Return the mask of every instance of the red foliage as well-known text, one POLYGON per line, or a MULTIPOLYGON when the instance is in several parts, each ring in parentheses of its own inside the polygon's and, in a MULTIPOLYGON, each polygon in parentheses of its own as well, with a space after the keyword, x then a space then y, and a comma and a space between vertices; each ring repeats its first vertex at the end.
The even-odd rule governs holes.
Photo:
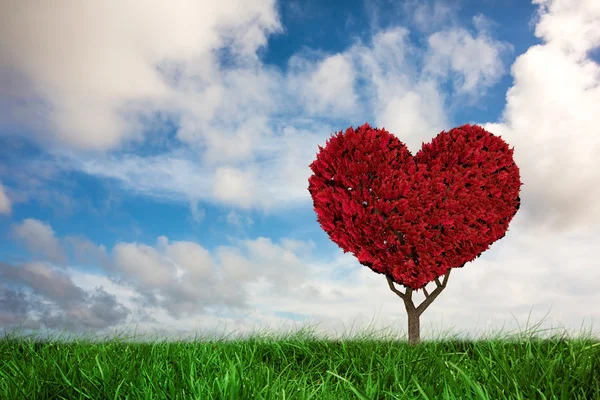
POLYGON ((325 148, 320 147, 316 159, 310 166, 314 174, 309 178, 309 187, 318 221, 330 238, 346 252, 352 252, 362 264, 379 273, 391 275, 395 282, 416 290, 446 273, 448 269, 460 267, 478 257, 496 241, 504 236, 510 222, 520 206, 519 190, 521 185, 519 171, 512 156, 514 151, 500 138, 478 126, 467 124, 447 132, 443 131, 413 157, 403 143, 385 129, 374 129, 365 124, 356 130, 349 128, 328 139, 325 148))

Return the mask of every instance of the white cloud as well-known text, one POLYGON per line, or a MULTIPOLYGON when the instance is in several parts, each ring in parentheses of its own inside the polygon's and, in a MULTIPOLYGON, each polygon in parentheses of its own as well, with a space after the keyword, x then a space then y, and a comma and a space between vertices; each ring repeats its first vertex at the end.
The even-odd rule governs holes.
MULTIPOLYGON (((481 90, 485 90, 498 82, 505 72, 501 57, 504 52, 512 50, 512 45, 495 41, 480 30, 478 36, 474 38, 469 32, 460 28, 453 29, 432 34, 428 39, 429 50, 426 59, 426 67, 424 72, 445 77, 449 71, 459 76, 454 81, 454 86, 458 93, 465 92, 472 95, 482 95, 481 90)), ((475 25, 479 26, 480 19, 474 18, 475 25)))
POLYGON ((440 27, 445 22, 452 19, 454 12, 459 5, 457 4, 450 4, 446 2, 436 1, 432 3, 428 2, 424 2, 417 0, 408 0, 402 3, 404 13, 409 14, 412 16, 411 20, 419 30, 426 32, 430 32, 440 27))
POLYGON ((359 74, 368 81, 364 100, 374 109, 375 121, 371 121, 371 125, 386 129, 401 139, 414 154, 420 148, 422 142, 429 140, 449 124, 444 105, 444 98, 440 90, 433 81, 426 79, 419 82, 419 75, 414 61, 415 57, 422 57, 421 51, 409 43, 407 30, 403 28, 393 28, 374 35, 372 48, 368 48, 361 44, 355 44, 348 51, 359 66, 359 74))
MULTIPOLYGON (((306 49, 291 57, 286 75, 273 68, 262 65, 251 51, 236 61, 235 67, 220 69, 217 61, 208 57, 206 62, 180 63, 158 58, 154 59, 174 94, 165 110, 180 113, 178 138, 187 148, 145 157, 129 154, 115 155, 64 153, 63 167, 102 177, 118 179, 124 188, 141 194, 185 202, 208 201, 218 204, 223 203, 245 209, 258 208, 266 211, 308 204, 307 180, 311 173, 308 166, 314 158, 318 145, 322 145, 329 135, 347 127, 323 123, 318 117, 351 119, 354 127, 367 122, 387 129, 403 140, 413 152, 443 129, 451 128, 440 85, 448 78, 449 70, 431 76, 421 73, 417 64, 426 54, 409 43, 406 28, 392 28, 374 35, 372 47, 357 43, 344 52, 331 55, 306 49), (358 91, 354 89, 359 80, 367 84, 358 91)), ((491 84, 487 70, 501 71, 500 60, 491 56, 485 61, 468 68, 460 63, 470 89, 475 93, 491 84)), ((501 44, 480 34, 475 38, 465 31, 456 31, 456 53, 472 50, 463 43, 477 43, 483 54, 494 54, 501 44)), ((228 33, 213 26, 214 43, 226 43, 220 37, 228 33)), ((193 54, 191 40, 180 54, 193 54)), ((147 17, 160 24, 153 8, 147 17)), ((137 34, 151 36, 144 25, 137 34)))
POLYGON ((241 215, 237 212, 234 209, 227 214, 226 219, 229 224, 237 226, 243 226, 244 224, 248 225, 252 225, 253 224, 253 220, 248 216, 246 216, 245 220, 243 220, 241 215))
POLYGON ((67 262, 67 258, 54 234, 54 232, 50 225, 36 219, 28 218, 17 224, 13 224, 12 229, 14 234, 27 248, 32 253, 46 258, 51 261, 62 265, 67 262))
POLYGON ((62 240, 63 245, 73 250, 74 260, 78 265, 84 265, 97 264, 106 267, 110 265, 110 258, 106 248, 104 245, 96 245, 88 239, 82 236, 65 236, 62 240))
POLYGON ((134 243, 120 243, 115 246, 113 253, 115 265, 118 272, 127 275, 135 282, 141 285, 154 287, 161 286, 173 278, 175 271, 174 267, 165 260, 163 260, 160 254, 153 248, 147 245, 134 243))
POLYGON ((204 209, 199 209, 198 206, 198 202, 196 201, 191 201, 190 206, 190 208, 193 220, 197 223, 199 223, 206 217, 206 213, 204 209))
POLYGON ((85 291, 73 282, 68 272, 51 267, 41 262, 32 262, 14 266, 0 262, 0 275, 3 283, 11 283, 21 288, 26 287, 33 290, 31 294, 20 290, 16 290, 4 285, 0 285, 0 321, 3 329, 19 325, 25 321, 24 328, 38 330, 43 324, 44 328, 62 330, 68 325, 72 333, 78 334, 80 330, 92 329, 100 330, 113 326, 122 320, 129 314, 129 310, 116 301, 116 296, 108 293, 100 285, 85 291))
POLYGON ((144 157, 133 155, 117 157, 112 156, 86 157, 76 157, 62 161, 64 169, 74 168, 90 175, 111 179, 120 182, 127 188, 137 193, 160 197, 168 197, 176 193, 184 192, 185 196, 177 197, 180 201, 205 198, 205 194, 212 184, 212 169, 202 168, 193 162, 187 157, 173 153, 173 154, 144 157))
POLYGON ((256 185, 254 184, 255 178, 252 171, 244 171, 234 168, 219 167, 216 171, 215 176, 215 180, 213 188, 213 195, 217 200, 238 205, 242 207, 249 207, 254 197, 253 195, 256 185))
POLYGON ((282 238, 281 241, 282 247, 292 252, 299 254, 303 254, 305 257, 310 254, 312 250, 317 246, 312 240, 307 241, 295 240, 297 239, 282 238))
POLYGON ((307 270, 290 249, 310 249, 314 244, 294 240, 284 241, 282 246, 273 244, 270 239, 260 238, 253 240, 236 240, 237 246, 219 246, 212 254, 197 243, 186 241, 170 241, 164 236, 160 236, 154 246, 138 243, 118 243, 111 252, 111 262, 101 266, 122 285, 130 284, 139 292, 139 297, 145 306, 162 308, 173 316, 181 316, 187 313, 202 313, 213 307, 231 307, 240 309, 248 308, 245 284, 264 280, 270 283, 274 290, 288 292, 296 290, 293 286, 306 280, 307 270))
MULTIPOLYGON (((127 188, 143 194, 186 201, 190 199, 223 202, 243 208, 256 207, 266 210, 290 207, 309 201, 306 185, 311 172, 308 166, 316 154, 317 145, 322 144, 329 135, 346 128, 299 117, 289 118, 276 130, 267 126, 268 108, 258 110, 261 114, 248 117, 250 112, 242 107, 239 99, 256 97, 253 90, 243 98, 246 89, 227 93, 236 101, 224 103, 233 108, 217 120, 216 125, 208 122, 214 116, 194 112, 196 105, 204 107, 211 103, 204 100, 190 102, 178 136, 193 147, 201 144, 206 147, 201 158, 202 168, 194 161, 199 155, 181 151, 163 155, 143 158, 131 155, 116 157, 72 157, 66 164, 93 175, 117 178, 127 188), (241 127, 233 136, 221 127, 241 127), (221 122, 230 116, 237 122, 221 122), (308 129, 293 126, 308 125, 308 129), (249 122, 248 126, 243 124, 244 118, 249 122)), ((325 65, 348 66, 349 59, 353 62, 356 76, 371 82, 362 91, 363 100, 375 111, 375 122, 371 124, 388 129, 399 137, 415 152, 420 148, 422 141, 428 141, 442 129, 449 128, 442 95, 437 83, 429 78, 421 80, 413 59, 421 53, 407 42, 407 31, 403 29, 392 29, 375 36, 372 48, 357 43, 344 53, 327 58, 314 69, 309 61, 298 55, 294 56, 288 78, 292 89, 299 80, 311 76, 318 81, 325 65)), ((286 85, 278 73, 267 70, 261 76, 269 75, 286 96, 274 98, 283 110, 290 109, 299 98, 303 104, 315 103, 313 98, 285 92, 286 85)), ((354 80, 344 77, 333 92, 328 89, 322 99, 333 99, 332 93, 339 89, 341 98, 352 98, 354 80)), ((367 112, 363 116, 355 114, 355 126, 366 122, 367 112)), ((336 111, 342 114, 351 109, 344 106, 336 111)), ((487 85, 484 81, 478 80, 477 85, 487 85)), ((277 91, 269 89, 271 95, 277 91)))
MULTIPOLYGON (((361 92, 361 100, 372 108, 375 117, 371 124, 391 130, 415 152, 441 130, 451 128, 444 97, 438 85, 456 72, 455 87, 476 95, 498 80, 504 70, 500 56, 508 46, 489 37, 478 14, 473 21, 479 32, 473 35, 461 28, 452 28, 430 35, 431 46, 426 53, 410 45, 405 28, 394 28, 375 34, 372 46, 357 44, 345 52, 311 61, 298 54, 292 58, 290 73, 286 76, 252 61, 220 73, 215 63, 197 64, 159 63, 170 86, 181 96, 173 103, 184 112, 178 137, 194 148, 206 147, 202 155, 179 152, 144 158, 130 155, 118 157, 76 158, 73 166, 90 174, 119 179, 127 188, 143 194, 188 202, 192 199, 227 203, 241 207, 273 208, 307 202, 306 181, 317 144, 322 144, 327 135, 346 127, 312 124, 309 130, 295 128, 304 121, 298 117, 288 119, 290 125, 274 128, 269 115, 278 108, 284 111, 292 108, 296 100, 307 107, 322 107, 309 96, 291 97, 290 91, 298 80, 336 84, 316 97, 328 102, 334 92, 344 93, 340 98, 353 99, 352 83, 361 78, 370 82, 361 92), (424 56, 426 71, 421 73, 413 61, 424 56), (338 71, 339 80, 323 79, 333 69, 338 71), (202 167, 192 160, 201 159, 202 167)), ((597 108, 597 63, 580 57, 593 46, 596 35, 594 5, 586 12, 582 11, 587 2, 575 7, 552 2, 551 13, 543 13, 535 32, 550 41, 542 47, 533 47, 512 66, 516 86, 508 93, 505 117, 516 120, 509 125, 486 125, 493 133, 502 134, 513 147, 526 184, 522 190, 540 193, 550 200, 551 207, 582 216, 580 207, 572 207, 571 198, 578 197, 595 216, 594 167, 589 174, 580 172, 595 163, 592 158, 598 145, 586 132, 594 127, 592 108, 597 108), (571 132, 587 139, 569 141, 569 153, 558 155, 560 145, 539 136, 540 132, 564 131, 571 126, 579 126, 571 132), (551 164, 563 178, 547 183, 555 172, 534 172, 551 164), (587 44, 576 51, 569 47, 568 37, 587 39, 573 42, 587 44), (574 163, 578 168, 564 168, 562 163, 574 163), (556 33, 566 29, 573 34, 564 36, 556 33), (557 125, 549 116, 559 116, 557 125), (565 190, 555 190, 554 184, 560 185, 565 190), (543 147, 555 143, 555 149, 543 147)), ((182 54, 192 54, 194 40, 182 40, 182 54)), ((157 23, 158 11, 152 10, 146 18, 157 23)), ((531 210, 541 221, 543 208, 535 207, 531 210)), ((530 194, 522 207, 527 210, 533 199, 530 194)), ((325 85, 319 84, 304 94, 311 94, 325 85)), ((185 36, 185 27, 171 34, 185 36)), ((171 51, 160 43, 157 51, 171 51)), ((342 113, 352 108, 348 105, 337 111, 342 113)), ((145 34, 150 30, 144 26, 138 33, 145 34)), ((215 28, 214 38, 224 33, 215 28)), ((30 11, 21 9, 26 20, 30 11)), ((365 122, 356 116, 356 125, 365 122)))
MULTIPOLYGON (((354 127, 374 115, 373 125, 386 128, 405 142, 414 153, 441 130, 452 128, 441 85, 451 78, 459 92, 472 101, 501 77, 504 43, 490 39, 480 16, 474 19, 477 34, 455 27, 430 35, 431 48, 424 51, 410 45, 405 28, 390 28, 375 35, 370 46, 359 42, 337 55, 297 53, 287 75, 261 65, 253 53, 276 24, 272 4, 264 2, 264 12, 252 25, 240 5, 226 10, 210 24, 197 26, 184 22, 197 18, 189 9, 173 7, 159 11, 157 3, 149 4, 143 28, 130 23, 140 50, 131 38, 120 44, 113 38, 92 60, 117 52, 124 73, 108 85, 102 71, 85 60, 82 70, 86 77, 99 75, 97 82, 77 83, 86 78, 75 74, 73 82, 63 83, 69 66, 77 64, 77 59, 54 60, 49 54, 58 54, 57 47, 44 42, 48 27, 40 26, 40 39, 27 30, 30 10, 10 2, 18 11, 20 49, 9 44, 11 68, 19 65, 35 90, 50 94, 65 125, 76 110, 91 119, 103 115, 113 131, 100 134, 95 127, 86 127, 78 137, 73 129, 52 135, 68 144, 98 149, 114 146, 128 135, 116 125, 125 123, 112 108, 124 101, 156 98, 143 105, 162 106, 169 112, 181 112, 181 126, 176 137, 191 149, 144 157, 130 154, 68 154, 56 160, 60 166, 119 182, 125 190, 159 198, 223 203, 243 209, 286 210, 311 204, 306 188, 310 163, 329 135, 347 127, 319 121, 319 116, 347 119, 355 101, 369 111, 352 115, 354 127), (212 50, 238 35, 241 39, 232 41, 237 67, 220 70, 212 50), (157 63, 162 71, 159 84, 143 73, 157 63), (314 84, 310 91, 291 93, 300 78, 314 84), (331 107, 336 90, 349 100, 331 107), (359 92, 351 88, 359 79, 368 82, 359 92), (217 26, 216 20, 231 22, 232 30, 217 26), (338 78, 323 86, 332 71, 338 71, 338 78), (32 54, 49 48, 34 64, 32 54), (139 87, 128 84, 139 73, 139 87), (177 48, 168 47, 173 40, 183 44, 177 48), (164 33, 166 26, 177 26, 172 32, 164 33), (426 74, 418 68, 424 59, 426 74), (208 41, 197 47, 201 36, 208 41)), ((510 312, 523 322, 531 309, 543 314, 552 307, 552 315, 571 328, 580 328, 582 320, 599 315, 592 305, 600 302, 593 283, 598 281, 597 225, 600 221, 598 143, 596 110, 600 109, 600 67, 586 55, 599 44, 600 13, 596 3, 554 1, 543 11, 535 33, 546 41, 518 57, 511 70, 516 82, 507 94, 507 106, 501 122, 483 125, 515 147, 515 158, 523 176, 522 205, 505 238, 474 262, 452 273, 448 287, 421 319, 426 338, 428 323, 443 319, 472 333, 478 319, 487 320, 501 313, 510 322, 510 312)), ((337 322, 365 321, 379 305, 385 309, 378 323, 381 327, 397 321, 404 330, 406 318, 401 302, 389 289, 383 277, 360 265, 352 255, 338 253, 324 261, 310 255, 311 242, 259 237, 209 251, 197 243, 174 241, 159 236, 156 244, 118 243, 110 252, 81 238, 82 249, 114 277, 110 279, 69 269, 70 279, 88 293, 101 284, 124 305, 156 321, 148 326, 168 326, 179 331, 196 328, 200 318, 206 329, 229 321, 228 328, 249 328, 252 322, 273 322, 276 330, 285 328, 285 320, 274 316, 279 310, 315 317, 328 332, 344 328, 337 322)), ((31 251, 59 261, 64 256, 51 227, 39 221, 27 220, 14 229, 31 251)), ((33 277, 47 277, 46 284, 56 280, 71 288, 66 280, 39 265, 22 269, 30 275, 18 277, 25 285, 40 285, 33 277)), ((70 35, 74 42, 61 45, 71 51, 96 45, 94 35, 70 35)), ((86 316, 89 325, 98 319, 77 308, 67 315, 86 316)), ((124 21, 108 34, 118 37, 126 30, 124 21)), ((235 209, 225 219, 234 224, 241 221, 235 209)), ((21 309, 26 299, 14 295, 11 301, 21 309)), ((0 33, 11 32, 18 26, 13 24, 0 26, 0 33)), ((110 18, 134 19, 134 11, 110 18)), ((2 274, 13 276, 15 272, 2 264, 2 274)), ((215 7, 206 15, 218 15, 215 7)))
POLYGON ((336 54, 325 58, 315 64, 303 57, 295 56, 291 57, 288 63, 290 69, 293 73, 289 81, 289 93, 296 93, 300 97, 307 112, 311 115, 350 115, 357 112, 358 98, 354 91, 355 74, 351 59, 345 54, 336 54))
POLYGON ((0 181, 0 214, 10 214, 12 210, 11 201, 9 197, 7 195, 4 187, 0 181))
POLYGON ((183 270, 185 274, 189 274, 189 277, 193 279, 209 279, 211 274, 212 264, 212 258, 209 252, 195 243, 191 242, 184 242, 180 241, 169 244, 167 237, 161 236, 158 241, 159 248, 164 251, 165 255, 171 259, 177 267, 183 270))
POLYGON ((309 165, 314 158, 318 144, 323 140, 324 132, 328 135, 335 132, 335 128, 329 124, 312 123, 316 126, 311 130, 294 128, 286 126, 282 129, 283 135, 271 138, 268 142, 262 142, 256 153, 262 157, 253 164, 246 162, 237 167, 227 165, 220 167, 199 165, 195 160, 195 155, 185 151, 174 151, 168 154, 143 157, 136 155, 124 155, 120 156, 104 155, 71 156, 57 159, 53 165, 59 165, 65 170, 78 170, 90 175, 117 181, 124 190, 161 199, 168 199, 186 203, 202 201, 218 205, 224 203, 244 209, 252 207, 267 211, 295 207, 307 202, 307 180, 311 173, 309 165))
POLYGON ((535 30, 535 35, 546 40, 550 45, 558 47, 567 56, 571 56, 578 61, 584 58, 588 52, 600 44, 600 27, 598 20, 600 13, 600 3, 594 0, 567 1, 563 0, 533 0, 533 4, 539 4, 538 18, 535 30))
POLYGON ((36 293, 44 295, 51 299, 58 301, 59 303, 68 302, 75 300, 81 300, 85 297, 84 292, 73 284, 67 273, 61 270, 54 269, 41 262, 25 263, 18 272, 21 276, 24 282, 33 289, 36 293))
MULTIPOLYGON (((0 274, 3 282, 17 282, 35 289, 37 293, 55 304, 75 323, 85 326, 94 325, 100 335, 105 327, 121 330, 131 328, 123 319, 125 310, 140 322, 137 332, 152 332, 155 328, 168 326, 164 333, 168 337, 179 335, 190 337, 199 329, 202 334, 217 335, 225 322, 228 331, 235 330, 242 335, 250 332, 255 324, 267 325, 273 334, 298 329, 277 313, 297 313, 304 322, 319 323, 316 334, 336 337, 355 334, 349 328, 356 323, 359 330, 372 322, 374 330, 391 327, 391 335, 398 337, 406 328, 406 315, 400 299, 390 291, 384 277, 359 264, 352 255, 339 252, 322 260, 309 253, 315 243, 284 238, 278 244, 262 236, 252 240, 235 240, 232 246, 220 246, 211 252, 194 242, 170 240, 161 235, 154 246, 137 243, 119 243, 111 250, 112 264, 106 267, 109 278, 70 268, 63 272, 39 263, 14 268, 0 262, 0 274), (105 292, 100 297, 91 295, 98 288, 105 292), (376 308, 381 314, 372 321, 376 308)), ((595 248, 585 243, 589 238, 599 239, 593 230, 583 230, 576 235, 569 234, 543 235, 541 231, 525 231, 526 219, 517 216, 505 240, 495 244, 479 259, 452 273, 448 286, 421 318, 423 339, 430 339, 446 331, 471 338, 481 336, 483 327, 492 332, 523 329, 512 320, 513 316, 522 324, 529 316, 537 323, 550 311, 550 316, 540 327, 566 328, 570 335, 578 333, 583 320, 599 316, 593 305, 600 301, 595 285, 600 267, 594 260, 595 248), (550 262, 539 262, 540 253, 550 262)), ((29 298, 17 299, 16 295, 6 299, 13 304, 13 314, 24 307, 33 307, 43 315, 43 307, 29 298)), ((62 330, 60 317, 40 320, 62 330)), ((420 292, 412 296, 417 304, 425 297, 420 292)), ((5 321, 17 321, 10 314, 3 317, 5 321)), ((542 336, 557 332, 538 332, 542 336)), ((100 245, 97 254, 105 254, 100 245)))
POLYGON ((554 230, 571 230, 600 223, 600 194, 597 183, 600 179, 600 162, 597 156, 600 151, 600 137, 598 133, 597 111, 600 107, 600 65, 585 55, 591 50, 600 46, 600 9, 596 2, 579 2, 577 6, 558 1, 543 7, 535 33, 546 43, 531 47, 526 53, 518 57, 511 70, 515 83, 507 92, 507 104, 500 123, 483 124, 485 129, 500 135, 515 148, 515 160, 521 171, 523 211, 529 216, 532 224, 545 225, 554 230))
POLYGON ((149 112, 157 108, 170 109, 169 104, 177 100, 177 92, 168 84, 168 80, 178 79, 167 71, 159 72, 157 64, 172 63, 183 69, 188 65, 208 71, 213 69, 216 61, 213 51, 227 44, 231 46, 234 56, 252 60, 257 48, 266 44, 266 35, 281 29, 273 0, 264 0, 248 3, 242 0, 227 0, 215 2, 180 0, 168 4, 154 0, 141 3, 137 0, 107 1, 85 5, 77 1, 67 0, 52 5, 43 1, 4 0, 2 7, 4 11, 0 20, 0 41, 3 51, 1 69, 19 73, 18 78, 29 87, 28 95, 37 96, 40 106, 25 114, 15 101, 11 106, 22 113, 20 123, 24 123, 36 113, 44 112, 52 129, 48 137, 38 138, 45 141, 51 140, 83 149, 106 149, 118 147, 125 140, 142 139, 134 112, 149 112))

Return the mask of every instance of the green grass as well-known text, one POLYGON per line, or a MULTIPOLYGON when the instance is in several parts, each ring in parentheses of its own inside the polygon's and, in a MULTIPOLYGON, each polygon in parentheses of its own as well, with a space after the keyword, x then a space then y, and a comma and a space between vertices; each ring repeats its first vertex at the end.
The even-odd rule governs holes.
POLYGON ((324 400, 361 399, 600 399, 600 343, 589 336, 571 339, 555 336, 543 339, 530 332, 469 341, 455 337, 423 341, 418 346, 409 346, 406 341, 366 332, 352 338, 337 340, 317 337, 304 328, 293 334, 273 335, 252 335, 242 339, 160 341, 156 338, 148 341, 118 337, 102 341, 93 338, 33 340, 24 336, 9 335, 0 340, 0 399, 241 399, 309 399, 324 400))

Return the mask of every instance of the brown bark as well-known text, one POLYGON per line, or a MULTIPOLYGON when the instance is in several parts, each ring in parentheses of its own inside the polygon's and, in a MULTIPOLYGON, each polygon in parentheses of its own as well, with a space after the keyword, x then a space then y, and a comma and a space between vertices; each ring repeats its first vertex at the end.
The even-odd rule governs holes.
POLYGON ((395 288, 393 278, 388 273, 386 276, 390 289, 400 297, 404 302, 408 317, 408 341, 410 345, 417 345, 420 341, 420 316, 425 310, 439 295, 446 286, 451 269, 449 269, 445 275, 442 284, 437 277, 435 280, 437 287, 430 295, 424 287, 423 290, 426 298, 420 305, 416 307, 412 300, 412 296, 413 288, 407 287, 405 294, 395 288))
POLYGON ((419 343, 420 339, 420 316, 418 312, 414 309, 414 305, 411 310, 407 305, 408 323, 408 343, 411 345, 415 345, 419 343))

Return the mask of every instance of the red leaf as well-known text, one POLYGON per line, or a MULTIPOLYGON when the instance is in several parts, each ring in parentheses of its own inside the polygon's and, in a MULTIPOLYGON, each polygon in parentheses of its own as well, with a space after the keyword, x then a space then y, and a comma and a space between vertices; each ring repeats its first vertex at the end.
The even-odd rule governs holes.
POLYGON ((309 187, 318 221, 330 238, 346 252, 351 252, 365 265, 377 272, 391 274, 395 282, 418 290, 446 272, 476 258, 493 243, 504 235, 520 204, 519 192, 521 186, 519 170, 513 159, 513 152, 503 140, 478 126, 469 124, 442 132, 413 157, 403 143, 384 129, 375 129, 366 124, 356 129, 352 127, 329 138, 325 147, 319 147, 316 159, 309 165, 314 174, 309 178, 309 187))

